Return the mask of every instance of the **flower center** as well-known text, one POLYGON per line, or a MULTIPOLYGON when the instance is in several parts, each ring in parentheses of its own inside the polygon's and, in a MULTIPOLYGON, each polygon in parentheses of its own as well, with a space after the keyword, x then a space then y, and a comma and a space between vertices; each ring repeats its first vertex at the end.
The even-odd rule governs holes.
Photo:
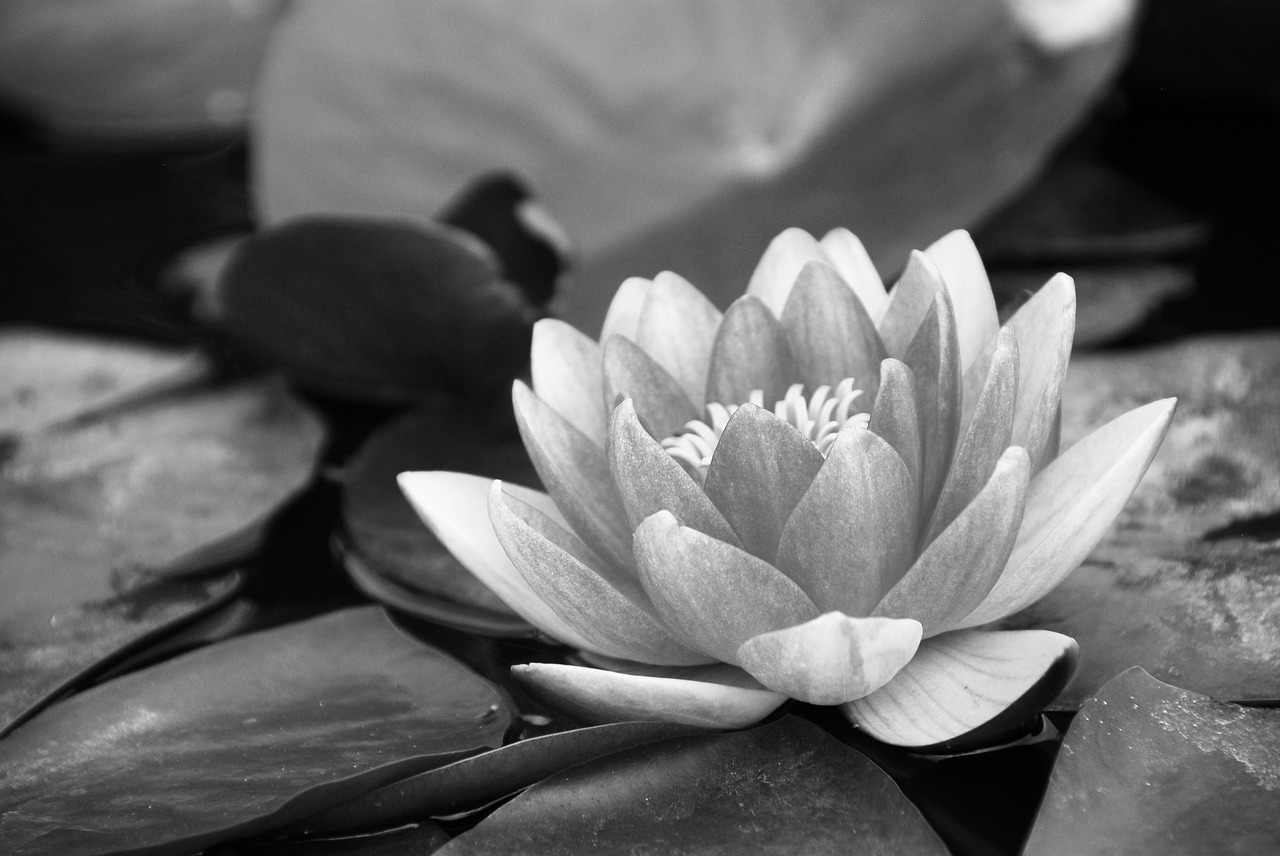
MULTIPOLYGON (((792 384, 783 399, 774 404, 773 413, 798 429, 824 456, 828 454, 838 432, 849 422, 866 429, 870 418, 869 412, 855 412, 855 403, 864 390, 854 388, 854 378, 845 378, 833 389, 827 385, 820 385, 808 399, 803 394, 803 384, 792 384)), ((731 416, 742 405, 734 404, 709 403, 706 407, 708 420, 691 420, 684 425, 682 433, 663 439, 661 444, 671 457, 681 464, 700 484, 704 483, 708 468, 720 438, 731 416)), ((751 392, 747 403, 764 408, 763 391, 758 389, 751 392)))

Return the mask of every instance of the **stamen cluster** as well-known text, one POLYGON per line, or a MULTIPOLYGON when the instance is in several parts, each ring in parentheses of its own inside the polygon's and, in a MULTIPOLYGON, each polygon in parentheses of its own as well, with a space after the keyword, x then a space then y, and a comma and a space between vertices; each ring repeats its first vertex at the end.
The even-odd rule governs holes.
MULTIPOLYGON (((854 410, 864 390, 854 388, 855 378, 847 377, 840 381, 833 390, 829 385, 820 385, 807 400, 803 393, 803 383, 792 384, 783 399, 774 403, 773 410, 775 416, 791 424, 823 454, 827 455, 839 431, 850 422, 861 428, 867 428, 870 416, 869 412, 854 410)), ((684 425, 682 433, 661 440, 661 446, 699 482, 703 483, 719 440, 730 418, 743 405, 713 402, 706 405, 707 420, 691 420, 684 425)), ((764 408, 763 389, 751 390, 747 404, 764 408)))

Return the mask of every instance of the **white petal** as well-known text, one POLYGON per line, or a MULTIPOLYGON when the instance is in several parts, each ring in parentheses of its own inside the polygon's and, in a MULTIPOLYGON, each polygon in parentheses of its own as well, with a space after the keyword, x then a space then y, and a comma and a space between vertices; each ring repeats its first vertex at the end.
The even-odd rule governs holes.
POLYGON ((613 335, 620 335, 634 341, 640 316, 647 293, 652 284, 650 280, 639 277, 631 277, 623 282, 614 296, 607 311, 598 342, 602 345, 613 335))
POLYGON ((772 240, 753 273, 746 292, 763 301, 776 316, 780 317, 797 275, 808 261, 823 259, 825 254, 816 239, 803 229, 793 227, 785 230, 772 240))
POLYGON ((878 691, 842 706, 842 712, 863 730, 880 741, 901 746, 959 749, 957 738, 995 737, 1031 718, 1053 700, 1074 674, 1079 648, 1072 638, 1044 630, 998 632, 964 631, 943 634, 923 641, 915 657, 878 691))
POLYGON ((656 670, 647 670, 654 674, 631 674, 584 667, 545 663, 512 666, 512 674, 526 689, 584 721, 594 723, 640 720, 656 720, 717 728, 741 728, 758 722, 787 700, 785 696, 762 687, 739 670, 728 667, 666 671, 666 677, 656 670))
MULTIPOLYGON (((558 641, 575 648, 592 647, 538 597, 509 559, 489 522, 488 495, 495 480, 469 474, 441 471, 400 473, 397 482, 422 520, 458 561, 487 586, 514 612, 558 641)), ((503 488, 562 525, 567 525, 548 494, 508 483, 503 488)))
POLYGON ((570 325, 557 319, 545 318, 534 325, 531 353, 531 374, 535 394, 603 448, 607 422, 602 393, 603 388, 602 351, 600 345, 570 325))
POLYGON ((888 295, 882 280, 861 241, 849 229, 837 228, 827 233, 821 240, 820 244, 828 259, 842 276, 862 302, 869 316, 878 325, 888 304, 888 295))
POLYGON ((962 372, 972 365, 991 338, 996 335, 999 325, 994 298, 985 268, 968 232, 957 229, 930 245, 925 252, 937 266, 942 275, 954 307, 958 325, 962 372))

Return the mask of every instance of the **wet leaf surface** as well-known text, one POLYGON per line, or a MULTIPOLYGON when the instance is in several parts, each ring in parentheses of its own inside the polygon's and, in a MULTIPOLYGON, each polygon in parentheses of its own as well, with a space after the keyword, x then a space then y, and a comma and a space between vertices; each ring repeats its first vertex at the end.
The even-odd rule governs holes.
POLYGON ((0 626, 0 735, 35 712, 32 706, 41 706, 66 690, 93 679, 93 675, 152 640, 194 620, 226 602, 238 590, 241 580, 237 573, 207 579, 177 580, 107 601, 68 607, 43 625, 26 625, 24 634, 16 628, 0 626))
MULTIPOLYGON (((268 516, 308 481, 324 435, 319 420, 278 382, 269 379, 219 386, 187 386, 121 404, 80 419, 66 420, 29 433, 11 436, 0 471, 0 557, 0 621, 10 633, 46 623, 60 611, 80 604, 104 602, 155 577, 196 572, 241 558, 255 549, 268 516)), ((103 346, 100 353, 107 364, 113 360, 114 347, 103 346)), ((50 410, 66 411, 52 394, 50 410)), ((41 390, 38 373, 28 386, 41 390)))
POLYGON ((1160 682, 1136 668, 1110 681, 1079 711, 1066 735, 1025 854, 1031 856, 1046 854, 1138 854, 1271 853, 1280 847, 1280 710, 1252 709, 1225 703, 1160 682))
POLYGON ((8 852, 29 854, 190 853, 218 842, 264 832, 384 784, 499 743, 511 717, 496 689, 451 659, 394 629, 380 608, 364 606, 212 646, 113 681, 58 704, 0 741, 0 800, 8 809, 0 819, 0 841, 8 852))
POLYGON ((677 737, 705 732, 702 728, 658 722, 629 722, 574 729, 533 737, 439 767, 372 791, 348 803, 338 805, 304 821, 299 827, 310 832, 336 833, 344 831, 383 827, 476 810, 562 770, 612 753, 677 737))
POLYGON ((413 510, 395 480, 399 472, 438 469, 472 473, 537 488, 541 484, 517 435, 450 409, 435 407, 417 410, 375 432, 353 458, 347 467, 342 503, 343 521, 351 546, 347 567, 358 587, 376 599, 418 615, 480 632, 505 634, 531 632, 530 627, 513 613, 449 553, 413 510))
POLYGON ((498 259, 488 247, 469 234, 439 223, 352 217, 306 217, 256 232, 239 245, 223 270, 217 289, 225 326, 237 341, 308 387, 340 398, 379 403, 414 403, 446 390, 481 395, 493 394, 515 377, 528 360, 532 324, 541 314, 518 287, 502 277, 498 259))
POLYGON ((1280 499, 1280 339, 1269 336, 1200 338, 1148 350, 1079 357, 1072 362, 1064 392, 1064 448, 1092 427, 1138 404, 1167 395, 1179 395, 1178 409, 1158 455, 1109 535, 1082 566, 1042 600, 1005 622, 1008 627, 1045 627, 1077 638, 1081 648, 1081 669, 1057 704, 1074 708, 1123 670, 1139 664, 1155 677, 1193 691, 1236 700, 1280 699, 1280 528, 1275 522, 1280 499))
POLYGON ((737 733, 678 738, 600 758, 544 780, 439 851, 456 855, 520 852, 573 854, 585 851, 618 853, 831 852, 946 854, 946 848, 889 777, 858 752, 839 743, 816 726, 790 716, 769 725, 737 733))

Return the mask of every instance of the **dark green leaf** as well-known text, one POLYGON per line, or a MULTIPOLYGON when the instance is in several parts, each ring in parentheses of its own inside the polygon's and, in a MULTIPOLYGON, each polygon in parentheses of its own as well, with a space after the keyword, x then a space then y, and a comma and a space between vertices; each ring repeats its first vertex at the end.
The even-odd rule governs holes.
POLYGON ((268 831, 379 786, 500 742, 511 718, 496 690, 453 660, 397 631, 378 608, 367 606, 231 640, 112 681, 58 704, 0 741, 0 803, 7 809, 0 821, 0 850, 29 854, 190 853, 214 843, 268 831))
POLYGON ((1155 856, 1216 853, 1262 854, 1280 852, 1280 711, 1242 708, 1161 683, 1140 669, 1132 669, 1109 682, 1079 711, 1066 735, 1025 854, 1031 856, 1054 854, 1151 854, 1155 856))

